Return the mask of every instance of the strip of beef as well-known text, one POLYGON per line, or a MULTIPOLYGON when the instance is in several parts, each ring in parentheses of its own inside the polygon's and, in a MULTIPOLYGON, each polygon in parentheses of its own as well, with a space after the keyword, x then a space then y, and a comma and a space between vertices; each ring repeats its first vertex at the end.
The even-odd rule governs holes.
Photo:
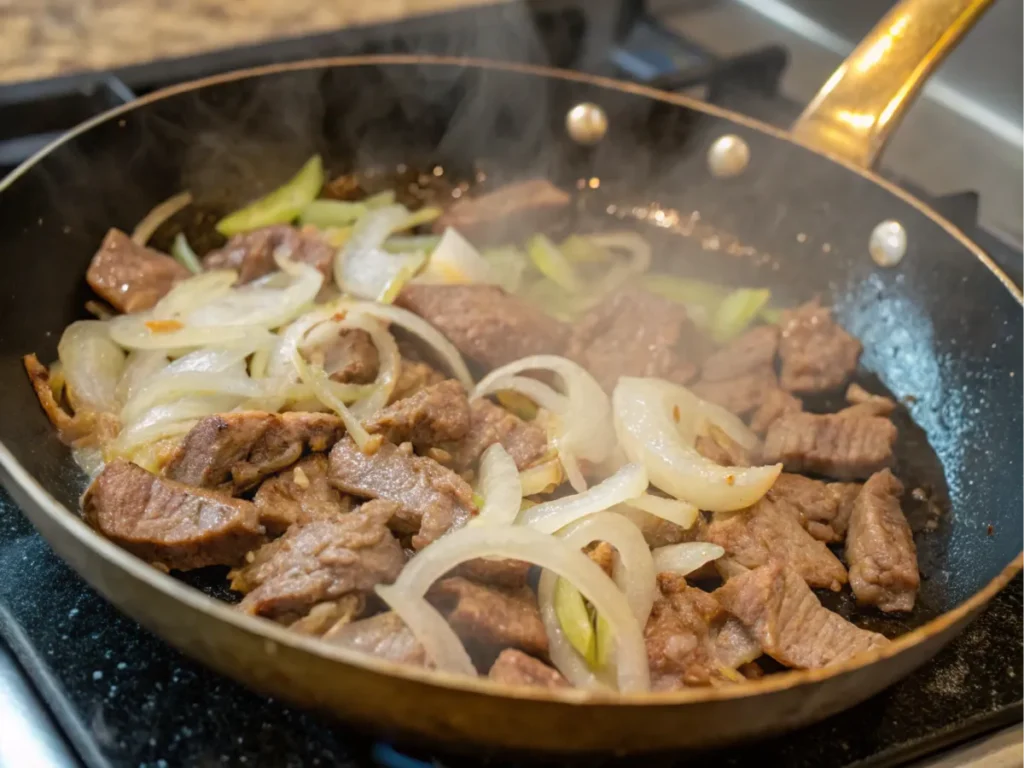
POLYGON ((342 383, 365 384, 371 383, 376 379, 379 369, 379 356, 370 336, 365 330, 346 328, 340 330, 332 342, 317 347, 323 355, 323 360, 319 361, 324 370, 331 371, 331 379, 342 383))
POLYGON ((651 675, 651 682, 653 690, 675 690, 689 686, 708 685, 718 674, 718 662, 714 656, 711 625, 719 610, 718 602, 707 592, 687 585, 685 578, 673 573, 660 573, 657 578, 659 590, 644 630, 644 635, 651 675))
POLYGON ((565 344, 567 329, 563 324, 493 285, 450 285, 413 284, 405 286, 395 303, 424 318, 448 338, 463 354, 488 368, 494 368, 531 355, 561 353, 565 344))
POLYGON ((363 425, 372 434, 382 434, 386 439, 395 444, 410 442, 420 450, 463 438, 470 429, 470 406, 464 389, 458 381, 447 380, 421 390, 384 408, 363 425))
POLYGON ((120 312, 128 313, 142 311, 150 308, 172 288, 175 282, 190 277, 191 273, 171 257, 133 242, 126 233, 111 228, 90 263, 86 276, 88 284, 99 295, 120 312))
POLYGON ((531 565, 529 562, 506 558, 478 558, 462 563, 449 573, 453 576, 461 576, 471 581, 487 585, 513 589, 517 589, 526 586, 531 565))
POLYGON ((713 594, 723 608, 739 619, 759 642, 766 653, 784 665, 797 668, 818 668, 844 661, 860 653, 882 647, 889 641, 881 635, 861 629, 823 607, 797 571, 781 562, 776 561, 729 580, 713 594))
POLYGON ((434 223, 434 231, 439 233, 451 226, 471 239, 507 242, 512 235, 518 236, 524 231, 536 231, 558 219, 563 214, 571 199, 569 195, 543 179, 533 179, 505 185, 486 194, 461 199, 452 205, 434 223))
POLYGON ((752 466, 752 458, 749 452, 716 425, 708 424, 708 435, 699 435, 695 444, 696 450, 703 456, 714 462, 723 466, 752 466))
POLYGON ((558 671, 537 659, 513 648, 507 648, 500 653, 488 673, 488 677, 493 681, 508 685, 559 688, 571 687, 569 683, 558 671))
POLYGON ((831 527, 841 539, 845 539, 848 531, 848 527, 854 504, 863 486, 861 483, 847 482, 828 483, 829 490, 836 496, 838 503, 838 510, 831 527))
POLYGON ((446 376, 425 363, 411 360, 402 356, 398 379, 389 400, 389 404, 410 396, 427 387, 444 381, 446 376))
POLYGON ((305 616, 316 604, 335 600, 350 593, 370 591, 376 584, 394 582, 405 563, 405 556, 400 545, 385 526, 397 509, 389 502, 373 501, 333 521, 316 521, 289 529, 284 535, 261 548, 246 565, 231 572, 231 588, 246 595, 238 607, 247 613, 286 621, 305 616))
POLYGON ((351 510, 351 498, 340 493, 328 483, 328 459, 322 454, 311 454, 300 461, 292 468, 266 479, 260 486, 253 500, 261 522, 271 535, 279 535, 293 525, 303 525, 315 521, 337 519, 351 510))
POLYGON ((524 421, 515 415, 485 398, 477 398, 470 402, 470 424, 468 434, 451 449, 453 467, 460 472, 474 468, 482 454, 491 444, 500 443, 516 463, 517 467, 521 470, 533 465, 548 452, 548 440, 545 431, 535 423, 524 421))
POLYGON ((837 414, 822 414, 796 413, 784 415, 772 423, 766 434, 762 451, 762 459, 767 463, 782 462, 788 472, 820 474, 840 480, 865 479, 874 473, 892 465, 897 431, 892 422, 882 417, 847 417, 837 414))
POLYGON ((366 603, 365 595, 361 593, 349 593, 336 600, 319 603, 312 608, 306 615, 288 625, 289 630, 310 636, 323 637, 336 634, 343 627, 350 623, 364 611, 366 603))
POLYGON ((420 666, 429 666, 425 650, 396 612, 388 611, 375 616, 346 624, 337 631, 328 633, 324 639, 338 645, 395 662, 420 666))
POLYGON ((774 325, 760 325, 753 328, 710 355, 704 362, 701 369, 701 379, 706 382, 724 381, 767 368, 773 368, 779 341, 779 328, 774 325))
POLYGON ((896 402, 887 397, 870 393, 858 384, 854 382, 849 385, 846 394, 846 399, 851 405, 839 411, 840 414, 847 416, 890 416, 896 407, 896 402))
POLYGON ((566 354, 588 370, 607 392, 612 392, 620 376, 655 377, 685 385, 696 374, 696 366, 691 357, 698 346, 699 334, 681 305, 641 289, 625 288, 606 299, 577 322, 572 331, 566 354))
POLYGON ((900 507, 903 486, 888 469, 870 477, 855 502, 850 520, 845 552, 850 568, 850 583, 859 604, 875 605, 884 612, 912 611, 920 583, 916 549, 911 529, 900 507))
POLYGON ((780 322, 781 332, 779 355, 781 360, 780 383, 783 389, 799 394, 810 394, 832 390, 841 387, 856 369, 862 349, 860 342, 836 324, 829 309, 821 307, 818 301, 814 300, 792 310, 784 311, 780 322))
POLYGON ((825 543, 838 543, 844 539, 849 516, 841 516, 841 495, 830 484, 799 475, 782 472, 768 494, 769 498, 779 507, 791 512, 814 538, 825 543))
POLYGON ((802 402, 796 397, 780 389, 773 389, 765 394, 760 404, 751 417, 749 425, 752 431, 759 435, 763 436, 774 421, 786 414, 802 412, 803 408, 802 402))
POLYGON ((721 666, 726 669, 737 670, 752 663, 763 654, 760 643, 740 621, 734 617, 723 613, 717 618, 715 623, 712 627, 712 639, 714 656, 721 666))
POLYGON ((795 515, 766 497, 750 508, 739 512, 716 515, 703 534, 702 540, 721 545, 727 553, 715 564, 720 564, 727 570, 722 574, 731 576, 766 564, 774 559, 782 559, 793 567, 811 586, 827 588, 838 592, 847 581, 847 574, 842 564, 825 544, 812 538, 801 526, 795 515))
POLYGON ((210 252, 202 259, 205 269, 233 269, 239 272, 238 283, 243 285, 277 270, 274 255, 279 249, 291 259, 313 266, 328 278, 332 266, 335 248, 315 233, 300 230, 288 225, 274 225, 235 235, 221 248, 210 252))
POLYGON ((389 525, 400 536, 412 535, 411 545, 418 551, 451 529, 461 527, 477 511, 472 500, 473 489, 456 474, 431 459, 414 455, 409 444, 399 447, 385 441, 373 455, 363 454, 350 438, 346 437, 337 443, 330 453, 330 481, 334 487, 360 497, 385 499, 396 503, 400 507, 389 525))
POLYGON ((511 590, 481 585, 460 577, 450 577, 439 581, 428 591, 428 598, 446 617, 449 623, 475 656, 485 656, 507 647, 514 647, 531 654, 547 657, 548 641, 534 592, 527 587, 511 590))
POLYGON ((698 397, 721 406, 737 416, 744 417, 759 408, 764 402, 767 396, 779 388, 775 372, 770 366, 765 366, 729 379, 718 381, 701 380, 693 384, 691 389, 698 397))
POLYGON ((246 554, 265 542, 265 533, 253 504, 224 494, 199 489, 157 476, 121 458, 107 464, 82 497, 83 516, 86 522, 106 537, 133 554, 163 569, 186 570, 214 565, 234 565, 244 561, 246 554))
POLYGON ((294 463, 305 453, 326 451, 345 434, 344 423, 332 414, 304 412, 271 413, 258 411, 241 411, 212 415, 201 419, 188 433, 165 469, 166 476, 191 485, 239 493, 256 485, 265 477, 294 463))

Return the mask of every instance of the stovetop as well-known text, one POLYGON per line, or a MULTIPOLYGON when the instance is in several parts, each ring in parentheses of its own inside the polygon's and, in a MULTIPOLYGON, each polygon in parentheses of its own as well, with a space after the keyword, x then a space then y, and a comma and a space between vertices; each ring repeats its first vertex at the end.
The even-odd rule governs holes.
MULTIPOLYGON (((56 557, 0 489, 0 652, 0 680, 20 678, 23 716, 36 710, 35 729, 50 740, 36 739, 36 752, 12 752, 0 719, 0 767, 12 753, 21 756, 13 765, 70 765, 76 760, 91 768, 114 766, 385 766, 403 768, 433 765, 516 765, 507 758, 448 755, 402 743, 377 741, 370 735, 257 695, 185 658, 111 607, 56 557)), ((257 46, 177 61, 0 88, 0 174, 76 122, 127 99, 174 82, 269 61, 360 52, 415 51, 452 53, 452 37, 462 40, 460 52, 541 61, 635 79, 687 92, 780 126, 789 125, 801 107, 778 96, 775 86, 786 63, 786 51, 772 47, 722 61, 670 34, 644 14, 642 1, 594 3, 586 14, 572 1, 531 2, 532 17, 515 4, 403 22, 383 29, 366 29, 257 46), (500 56, 490 50, 474 50, 464 30, 496 27, 506 27, 505 38, 518 41, 500 56)), ((898 765, 1021 720, 1022 642, 1022 585, 1019 576, 963 635, 926 667, 860 706, 794 734, 710 755, 668 755, 644 764, 739 766, 751 763, 834 768, 898 765)), ((977 197, 969 191, 930 202, 976 240, 1021 283, 1021 250, 975 227, 977 197)), ((14 683, 0 694, 0 718, 4 717, 5 696, 17 693, 14 683)))

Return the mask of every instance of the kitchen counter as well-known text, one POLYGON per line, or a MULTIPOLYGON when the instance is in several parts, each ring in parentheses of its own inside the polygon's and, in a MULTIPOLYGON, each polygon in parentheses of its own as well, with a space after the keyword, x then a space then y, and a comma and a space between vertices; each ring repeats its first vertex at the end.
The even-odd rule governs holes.
POLYGON ((324 32, 343 27, 386 22, 394 19, 495 2, 491 0, 338 0, 331 2, 320 0, 101 0, 0 0, 0 83, 41 79, 88 70, 101 70, 160 59, 178 57, 276 39, 324 32))

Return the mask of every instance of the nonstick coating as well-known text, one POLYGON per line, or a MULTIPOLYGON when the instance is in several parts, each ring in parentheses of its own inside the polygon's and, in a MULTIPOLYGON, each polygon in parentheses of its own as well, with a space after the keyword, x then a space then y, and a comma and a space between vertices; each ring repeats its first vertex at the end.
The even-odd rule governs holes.
MULTIPOLYGON (((622 90, 533 71, 376 61, 342 66, 310 65, 184 88, 105 118, 39 157, 0 186, 0 240, 6 277, 0 307, 0 439, 9 452, 3 478, 57 550, 118 605, 191 652, 261 688, 281 692, 280 681, 244 672, 165 627, 120 588, 108 552, 75 554, 94 540, 82 526, 70 526, 11 474, 14 459, 58 502, 75 511, 84 480, 35 401, 19 358, 30 351, 52 361, 62 328, 82 315, 89 292, 83 277, 89 260, 110 225, 129 230, 154 204, 185 188, 191 190, 201 211, 223 212, 278 184, 315 151, 321 153, 331 174, 364 168, 443 168, 446 179, 499 181, 541 175, 573 189, 584 179, 576 226, 637 227, 654 242, 660 269, 747 285, 768 285, 780 306, 820 296, 835 306, 839 321, 864 342, 861 379, 869 388, 886 389, 902 401, 899 477, 927 492, 928 502, 908 502, 924 574, 919 610, 907 622, 868 615, 866 621, 891 637, 955 608, 997 578, 1021 551, 1021 306, 1017 295, 948 224, 873 180, 768 132, 678 103, 656 100, 638 89, 622 90), (598 103, 607 111, 611 127, 607 138, 593 150, 576 146, 564 135, 565 111, 582 100, 598 103), (751 145, 751 165, 739 178, 712 179, 704 163, 709 143, 726 132, 740 135, 751 145), (897 219, 908 231, 909 252, 897 268, 878 268, 866 249, 872 228, 885 219, 897 219)), ((616 720, 620 738, 593 733, 556 744, 553 728, 514 732, 509 728, 483 728, 472 717, 432 720, 415 709, 383 719, 428 736, 540 748, 637 748, 712 743, 798 725, 858 701, 934 653, 954 629, 951 623, 931 630, 914 660, 836 676, 842 692, 774 713, 758 707, 755 722, 722 724, 703 733, 671 734, 653 718, 616 720)), ((293 698, 380 723, 373 706, 355 712, 295 684, 293 698)), ((208 218, 181 221, 189 232, 210 231, 208 218)), ((372 668, 353 686, 372 685, 372 668)), ((847 613, 851 606, 841 600, 830 606, 847 613)))

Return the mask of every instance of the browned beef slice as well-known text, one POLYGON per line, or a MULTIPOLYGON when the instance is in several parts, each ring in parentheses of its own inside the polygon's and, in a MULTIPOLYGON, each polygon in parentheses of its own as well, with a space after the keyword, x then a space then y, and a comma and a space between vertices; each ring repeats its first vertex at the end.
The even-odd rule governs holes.
POLYGON ((235 235, 222 248, 210 252, 202 259, 205 269, 233 269, 239 272, 238 282, 244 284, 277 270, 274 255, 279 248, 293 260, 313 266, 327 277, 331 270, 335 248, 317 235, 301 231, 289 225, 274 225, 235 235))
POLYGON ((774 325, 761 325, 753 328, 709 356, 704 362, 701 369, 701 379, 708 382, 729 380, 751 372, 773 367, 779 340, 779 328, 774 325))
POLYGON ((800 668, 818 668, 846 660, 862 652, 884 646, 889 641, 881 635, 861 629, 823 607, 797 571, 781 562, 777 561, 731 579, 713 593, 722 607, 742 621, 760 643, 767 654, 786 666, 800 668))
POLYGON ((403 356, 400 367, 399 376, 394 389, 389 399, 389 404, 410 396, 427 387, 445 381, 445 376, 426 363, 414 361, 403 356))
POLYGON ((531 686, 554 688, 570 687, 569 683, 558 671, 537 659, 513 648, 507 648, 500 653, 489 671, 488 676, 491 680, 508 685, 531 686))
POLYGON ((375 616, 346 624, 337 631, 327 634, 324 639, 341 646, 383 658, 391 661, 419 666, 427 666, 428 662, 425 651, 412 632, 397 614, 389 611, 375 616))
POLYGON ((855 502, 863 486, 861 483, 845 482, 828 483, 829 490, 836 496, 838 503, 838 510, 831 526, 840 538, 845 539, 848 529, 849 522, 855 502))
POLYGON ((477 558, 463 563, 451 571, 450 576, 461 576, 472 581, 484 584, 514 589, 526 586, 531 563, 519 560, 504 558, 477 558))
POLYGON ((779 388, 774 370, 768 365, 729 379, 718 381, 701 380, 692 385, 691 389, 698 397, 716 404, 741 417, 745 416, 761 406, 767 396, 779 388))
POLYGON ((718 602, 709 594, 697 588, 688 586, 684 578, 674 573, 659 573, 658 578, 659 590, 644 631, 644 635, 651 675, 651 682, 653 690, 672 690, 690 686, 708 685, 717 669, 717 663, 712 652, 711 625, 719 610, 718 602))
POLYGON ((527 587, 511 590, 481 585, 460 577, 450 577, 437 582, 428 593, 428 598, 446 617, 451 626, 463 640, 474 645, 490 648, 514 647, 531 654, 547 656, 548 640, 534 593, 527 587))
POLYGON ((289 469, 265 480, 260 486, 253 500, 262 523, 273 536, 282 533, 292 525, 300 525, 319 520, 334 520, 351 510, 351 499, 333 488, 328 481, 328 459, 322 454, 311 454, 289 469))
POLYGON ((461 199, 449 207, 434 224, 434 231, 439 233, 449 226, 466 235, 474 238, 507 242, 509 234, 518 236, 525 231, 535 231, 547 225, 560 216, 570 201, 570 196, 544 179, 533 179, 505 185, 486 194, 461 199))
POLYGON ((794 568, 811 586, 828 588, 838 592, 847 581, 847 575, 843 566, 833 553, 823 543, 812 538, 801 526, 796 516, 766 497, 747 510, 716 516, 702 536, 703 540, 720 545, 727 551, 721 560, 726 567, 738 565, 742 568, 727 571, 731 575, 742 569, 754 569, 774 559, 782 559, 794 568))
POLYGON ((827 543, 836 543, 842 541, 845 535, 846 520, 840 518, 840 495, 826 483, 799 475, 782 472, 769 492, 770 499, 781 508, 791 511, 797 518, 802 526, 817 540, 827 543))
POLYGON ((883 470, 870 478, 864 485, 854 505, 850 520, 845 552, 850 568, 850 582, 859 603, 874 605, 886 612, 912 611, 920 581, 915 545, 911 529, 900 507, 900 497, 904 488, 889 470, 883 470))
POLYGON ((239 493, 259 483, 262 478, 294 463, 306 452, 322 452, 327 450, 345 434, 344 423, 332 414, 299 412, 271 413, 256 411, 239 411, 203 417, 189 432, 165 469, 165 474, 173 479, 200 487, 214 488, 239 493))
POLYGON ((472 499, 473 489, 456 474, 431 459, 413 455, 408 444, 399 447, 385 441, 373 455, 363 454, 351 439, 347 437, 336 444, 330 455, 330 481, 336 488, 360 497, 386 499, 400 506, 390 525, 400 535, 412 535, 413 548, 422 549, 450 529, 461 527, 476 511, 472 499))
POLYGON ((830 310, 823 307, 816 300, 782 313, 779 354, 781 360, 780 383, 783 389, 800 394, 808 394, 830 390, 840 387, 856 369, 862 349, 860 342, 835 323, 830 310))
POLYGON ((454 380, 447 380, 421 390, 384 408, 363 425, 372 434, 381 434, 392 443, 411 442, 416 448, 421 450, 447 442, 461 439, 468 433, 470 426, 470 407, 465 391, 460 383, 454 380))
POLYGON ((304 616, 288 625, 289 630, 312 636, 322 637, 336 633, 362 613, 365 607, 365 595, 360 593, 349 593, 338 599, 317 604, 304 616))
POLYGON ((167 569, 185 570, 213 565, 234 565, 244 561, 246 554, 264 542, 264 532, 252 503, 212 491, 202 490, 154 475, 136 465, 118 458, 107 465, 86 491, 82 499, 83 516, 87 523, 120 546, 147 561, 167 569))
POLYGON ((331 373, 331 379, 342 383, 367 384, 375 381, 379 370, 378 352, 369 334, 362 329, 342 329, 334 342, 321 347, 323 358, 320 366, 331 373))
POLYGON ((271 618, 302 617, 317 603, 335 600, 346 594, 371 590, 376 584, 393 582, 405 564, 405 554, 386 526, 396 509, 390 502, 374 501, 332 521, 315 521, 302 526, 293 526, 282 536, 258 550, 251 562, 231 572, 231 589, 247 594, 240 604, 242 611, 271 618))
POLYGON ((896 402, 887 397, 870 393, 858 384, 854 382, 847 387, 846 399, 851 405, 839 411, 839 413, 846 416, 889 416, 896 408, 896 402))
POLYGON ((769 463, 782 462, 788 472, 820 474, 841 480, 865 479, 874 473, 892 465, 894 458, 894 446, 897 435, 896 427, 888 419, 881 417, 846 417, 836 414, 823 414, 796 413, 785 415, 773 422, 767 431, 762 451, 762 459, 769 463))
POLYGON ((712 628, 712 640, 714 657, 721 666, 727 669, 738 669, 752 662, 763 654, 761 645, 739 620, 732 616, 725 614, 718 617, 712 628))
POLYGON ((495 443, 500 443, 513 459, 520 471, 534 464, 548 452, 548 439, 544 430, 532 422, 527 422, 485 398, 478 398, 470 402, 470 426, 467 435, 452 448, 453 467, 460 472, 475 467, 480 457, 487 448, 495 443))
POLYGON ((695 541, 700 541, 706 526, 703 517, 699 514, 694 525, 687 529, 644 511, 621 505, 619 513, 627 517, 637 525, 644 537, 647 544, 651 549, 674 544, 695 541))
POLYGON ((714 425, 709 425, 708 434, 698 436, 695 446, 697 450, 702 456, 723 466, 752 466, 752 459, 749 452, 722 430, 714 425))
POLYGON ((780 389, 773 389, 764 394, 760 404, 751 417, 749 426, 753 432, 763 436, 773 422, 785 414, 801 412, 803 408, 802 403, 798 398, 780 389))
POLYGON ((589 370, 606 391, 612 392, 620 376, 655 377, 681 384, 688 382, 697 371, 692 357, 698 333, 681 305, 643 290, 628 288, 617 292, 579 320, 572 330, 566 354, 589 370))
POLYGON ((189 277, 192 273, 169 256, 136 244, 124 233, 116 229, 110 229, 90 263, 86 277, 91 288, 116 309, 126 313, 143 311, 150 308, 169 291, 175 282, 189 277))
POLYGON ((465 355, 490 369, 532 355, 563 352, 567 330, 564 325, 518 298, 490 285, 450 285, 410 284, 403 289, 396 303, 424 318, 445 335, 465 355))

